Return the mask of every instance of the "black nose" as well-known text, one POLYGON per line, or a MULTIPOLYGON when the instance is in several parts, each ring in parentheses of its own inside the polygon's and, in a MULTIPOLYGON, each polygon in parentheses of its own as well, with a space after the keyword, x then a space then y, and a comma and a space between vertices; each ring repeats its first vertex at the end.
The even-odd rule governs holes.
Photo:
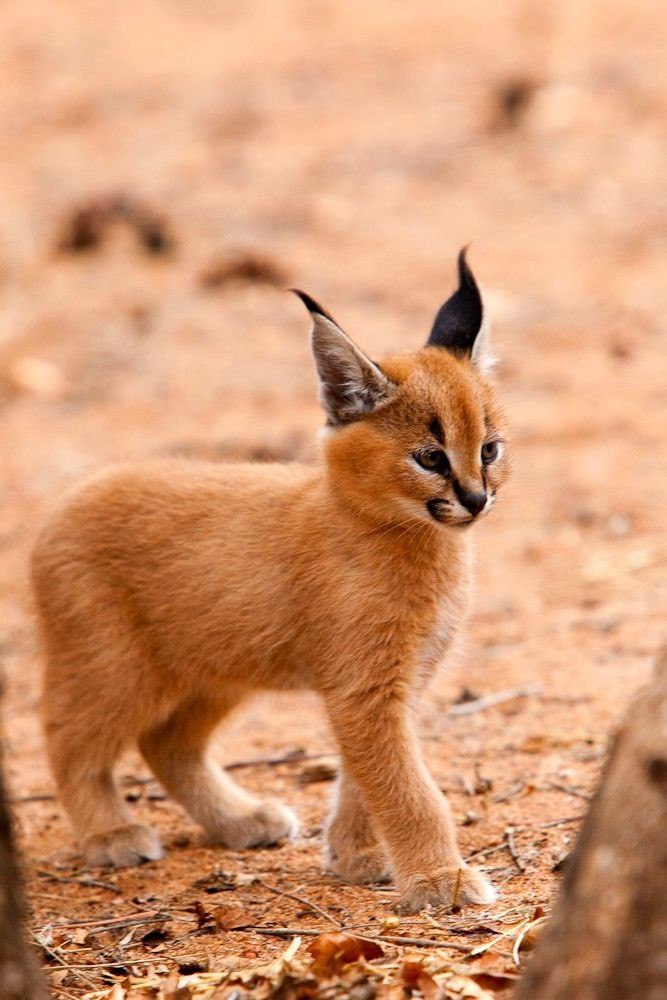
POLYGON ((487 496, 485 492, 473 492, 467 491, 459 487, 456 489, 457 497, 462 505, 474 516, 478 515, 485 507, 487 500, 487 496))

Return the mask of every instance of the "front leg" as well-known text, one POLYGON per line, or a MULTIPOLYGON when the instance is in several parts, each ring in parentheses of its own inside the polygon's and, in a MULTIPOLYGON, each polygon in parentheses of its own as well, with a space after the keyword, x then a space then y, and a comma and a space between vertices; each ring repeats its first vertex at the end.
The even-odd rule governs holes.
POLYGON ((327 843, 326 866, 343 880, 358 884, 388 881, 390 877, 390 869, 386 851, 378 836, 359 786, 343 763, 337 786, 333 811, 327 829, 327 843))
POLYGON ((393 873, 401 895, 399 906, 405 912, 415 912, 428 905, 452 905, 465 902, 488 903, 495 899, 495 891, 484 876, 464 862, 459 852, 449 804, 427 771, 409 716, 407 694, 402 685, 388 682, 365 691, 357 689, 353 695, 330 691, 325 697, 328 713, 340 747, 345 766, 358 784, 376 827, 388 849, 393 873))

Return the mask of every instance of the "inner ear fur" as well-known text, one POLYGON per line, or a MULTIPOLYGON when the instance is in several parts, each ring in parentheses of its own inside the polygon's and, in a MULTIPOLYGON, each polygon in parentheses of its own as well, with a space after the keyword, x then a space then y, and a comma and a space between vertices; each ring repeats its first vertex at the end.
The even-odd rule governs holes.
POLYGON ((302 300, 311 314, 312 321, 311 344, 320 383, 320 397, 329 425, 334 426, 355 421, 372 412, 389 400, 395 388, 394 384, 370 358, 362 351, 317 302, 305 293, 293 290, 302 300))

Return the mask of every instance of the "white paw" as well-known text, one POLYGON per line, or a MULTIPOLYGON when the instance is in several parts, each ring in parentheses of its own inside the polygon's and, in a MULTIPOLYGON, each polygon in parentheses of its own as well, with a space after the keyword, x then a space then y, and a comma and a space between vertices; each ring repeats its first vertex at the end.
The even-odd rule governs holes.
POLYGON ((398 906, 400 912, 415 913, 428 906, 458 906, 471 903, 480 905, 491 904, 497 899, 497 892, 489 880, 480 871, 462 863, 441 869, 433 874, 409 876, 402 881, 402 894, 398 906))
POLYGON ((263 846, 269 846, 286 839, 291 839, 298 833, 299 825, 297 817, 291 809, 275 801, 267 800, 261 802, 245 815, 232 818, 224 817, 216 828, 207 831, 211 839, 229 848, 238 850, 263 846))
POLYGON ((86 864, 92 867, 110 866, 115 867, 133 867, 149 861, 162 859, 164 853, 158 834, 150 827, 140 824, 129 824, 86 837, 82 844, 86 864))

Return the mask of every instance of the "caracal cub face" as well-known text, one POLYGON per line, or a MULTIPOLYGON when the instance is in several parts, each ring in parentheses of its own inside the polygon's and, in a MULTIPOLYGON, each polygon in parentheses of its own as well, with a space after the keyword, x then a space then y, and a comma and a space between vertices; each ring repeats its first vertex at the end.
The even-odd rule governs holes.
POLYGON ((161 783, 215 842, 236 849, 270 844, 297 832, 294 813, 279 803, 254 797, 237 785, 207 753, 212 732, 231 710, 256 690, 310 688, 319 692, 340 749, 341 773, 327 833, 326 867, 354 882, 395 879, 404 911, 453 902, 490 902, 495 893, 483 874, 462 861, 447 802, 425 767, 413 727, 414 695, 422 690, 465 618, 470 577, 468 527, 490 511, 508 471, 502 420, 488 379, 488 330, 480 291, 462 253, 459 258, 459 287, 440 309, 425 347, 411 354, 371 361, 312 298, 299 292, 313 319, 312 344, 327 423, 320 465, 217 465, 171 461, 124 467, 99 474, 71 493, 49 518, 34 550, 33 579, 45 648, 44 721, 48 749, 59 792, 89 865, 130 865, 162 857, 157 831, 134 821, 114 782, 113 766, 126 747, 135 743, 161 783))

